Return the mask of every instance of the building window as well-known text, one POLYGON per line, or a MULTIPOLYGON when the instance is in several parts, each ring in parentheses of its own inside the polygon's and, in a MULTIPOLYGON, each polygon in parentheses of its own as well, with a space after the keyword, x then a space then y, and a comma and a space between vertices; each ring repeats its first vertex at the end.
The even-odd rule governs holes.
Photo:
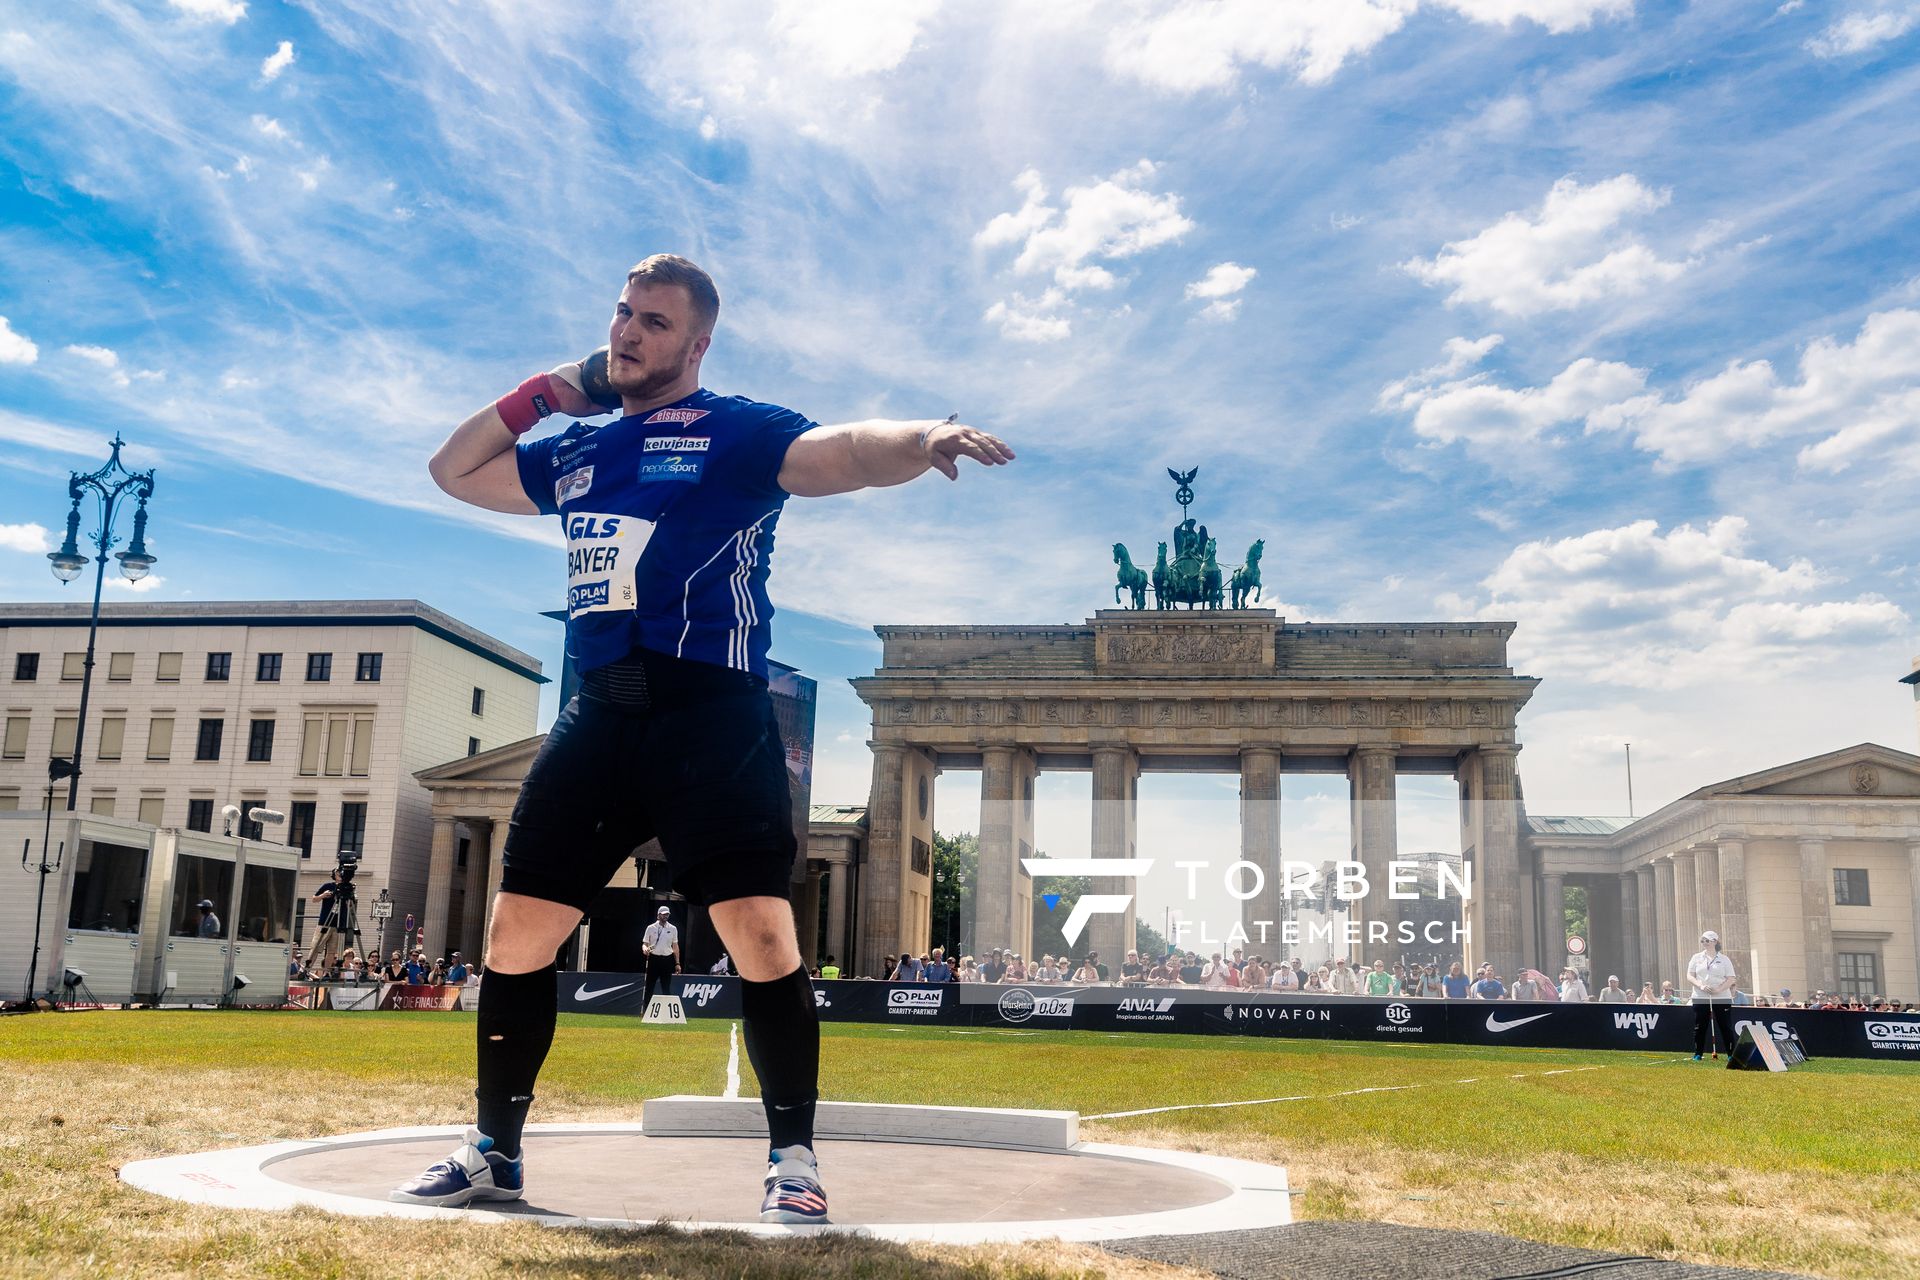
POLYGON ((480 740, 476 737, 468 737, 467 756, 470 757, 477 755, 480 749, 480 740))
POLYGON ((1834 884, 1833 900, 1835 905, 1860 906, 1870 906, 1868 870, 1864 869, 1835 868, 1833 872, 1834 884))
POLYGON ((216 761, 220 759, 224 724, 223 718, 201 718, 199 725, 195 761, 216 761))
POLYGON ((460 837, 457 842, 456 851, 456 866, 463 869, 467 866, 470 853, 470 839, 466 837, 460 837))
POLYGON ((16 661, 14 677, 15 681, 33 681, 37 680, 39 666, 39 653, 22 653, 16 654, 16 661))
POLYGON ((51 755, 57 758, 72 759, 74 755, 78 721, 76 716, 56 716, 54 723, 54 732, 51 755))
POLYGON ((113 817, 115 809, 115 795, 110 794, 95 794, 90 799, 90 811, 93 815, 113 817))
POLYGON ((275 724, 274 719, 255 719, 250 722, 247 761, 252 762, 266 762, 271 761, 275 724))
POLYGON ((287 844, 300 849, 302 858, 310 858, 313 844, 316 806, 315 801, 295 801, 290 805, 287 844))
POLYGON ((164 797, 148 796, 140 799, 138 807, 138 821, 156 827, 164 825, 164 797))
POLYGON ((209 937, 225 939, 232 936, 232 921, 225 918, 231 898, 235 865, 229 861, 193 855, 181 855, 176 861, 174 877, 174 899, 169 933, 173 937, 209 937), (200 900, 209 900, 214 904, 213 915, 219 922, 220 928, 202 931, 202 916, 197 906, 200 900))
POLYGON ((187 829, 202 832, 212 832, 213 802, 211 798, 190 798, 186 825, 187 829))
POLYGON ((927 841, 915 836, 912 841, 911 868, 915 874, 931 874, 931 849, 927 841))
POLYGON ((343 802, 341 813, 339 851, 345 853, 364 853, 364 847, 367 804, 363 802, 343 802))
POLYGON ((1844 996, 1870 997, 1879 993, 1878 972, 1878 956, 1871 952, 1839 952, 1836 956, 1839 993, 1844 996))
POLYGON ((331 670, 331 653, 310 653, 307 658, 307 668, 306 679, 310 682, 330 682, 331 670))
POLYGON ((0 758, 11 759, 24 759, 26 755, 28 733, 30 725, 30 718, 25 716, 10 716, 6 719, 4 741, 4 749, 0 751, 0 758))
POLYGON ((150 761, 166 761, 170 759, 171 741, 174 730, 174 719, 170 716, 156 716, 150 722, 149 736, 146 758, 150 761))
POLYGON ((471 714, 479 716, 484 714, 485 698, 485 689, 475 686, 472 690, 471 707, 471 714))
POLYGON ((256 679, 261 682, 277 682, 281 679, 282 657, 281 653, 260 653, 257 658, 256 679))
POLYGON ((162 682, 178 682, 181 676, 183 654, 178 652, 163 652, 157 655, 157 667, 156 680, 162 682))
POLYGON ((131 681, 133 673, 134 657, 133 652, 115 652, 109 654, 108 677, 109 681, 122 682, 131 681))
POLYGON ((61 680, 66 681, 80 681, 84 677, 86 662, 86 656, 84 652, 68 652, 63 655, 62 671, 61 680))
POLYGON ((126 721, 124 716, 103 717, 99 741, 96 748, 98 760, 115 761, 122 759, 126 721))
POLYGON ((372 713, 332 713, 311 713, 303 717, 300 774, 308 776, 369 776, 374 719, 372 713))
POLYGON ((293 942, 296 947, 303 945, 308 902, 305 898, 295 898, 295 909, 293 942))
POLYGON ((266 800, 264 796, 249 796, 241 799, 238 806, 241 812, 238 824, 238 833, 245 839, 258 841, 264 839, 264 824, 252 820, 250 816, 253 808, 266 808, 266 800))
POLYGON ((232 656, 230 652, 211 652, 207 655, 206 672, 206 679, 211 682, 224 682, 230 679, 232 656))
POLYGON ((379 682, 381 677, 383 655, 379 653, 360 653, 357 658, 356 671, 356 682, 379 682))

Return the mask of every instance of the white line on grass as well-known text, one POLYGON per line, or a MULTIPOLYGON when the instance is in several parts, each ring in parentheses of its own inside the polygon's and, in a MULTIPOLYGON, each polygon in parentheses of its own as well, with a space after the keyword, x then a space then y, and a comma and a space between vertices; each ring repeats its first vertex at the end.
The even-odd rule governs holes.
MULTIPOLYGON (((1480 1082, 1481 1078, 1473 1077, 1449 1082, 1429 1082, 1389 1086, 1372 1086, 1317 1095, 1297 1095, 1251 1100, 1165 1106, 1082 1116, 1083 1120, 1122 1118, 1198 1109, 1217 1109, 1336 1098, 1376 1093, 1420 1089, 1439 1084, 1468 1084, 1480 1082)), ((1531 1075, 1551 1075, 1600 1070, 1598 1065, 1531 1073, 1521 1073, 1504 1078, 1516 1079, 1531 1075)))
POLYGON ((723 1097, 730 1099, 738 1098, 740 1085, 738 1035, 738 1023, 730 1023, 729 1036, 729 1052, 726 1070, 726 1085, 723 1097))

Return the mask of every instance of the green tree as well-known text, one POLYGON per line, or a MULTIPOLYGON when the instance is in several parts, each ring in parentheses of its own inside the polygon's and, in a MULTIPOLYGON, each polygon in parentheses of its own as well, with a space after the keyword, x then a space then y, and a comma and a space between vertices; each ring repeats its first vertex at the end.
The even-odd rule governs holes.
POLYGON ((948 836, 936 832, 933 841, 932 865, 934 882, 930 904, 930 933, 932 945, 946 947, 950 956, 976 944, 970 935, 975 915, 974 906, 978 875, 979 843, 977 833, 964 833, 948 836))
MULTIPOLYGON (((1565 927, 1569 935, 1579 935, 1591 941, 1590 913, 1587 886, 1571 885, 1566 888, 1564 909, 1565 927)), ((1567 958, 1563 955, 1545 958, 1552 966, 1564 965, 1567 958)))
POLYGON ((1144 958, 1164 955, 1168 949, 1167 941, 1160 932, 1143 918, 1137 917, 1135 926, 1136 948, 1144 958))

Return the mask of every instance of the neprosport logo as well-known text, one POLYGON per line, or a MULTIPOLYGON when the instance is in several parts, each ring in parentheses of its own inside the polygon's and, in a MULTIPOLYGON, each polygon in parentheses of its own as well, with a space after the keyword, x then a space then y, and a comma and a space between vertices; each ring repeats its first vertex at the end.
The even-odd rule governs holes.
POLYGON ((722 984, 717 982, 689 982, 682 985, 681 995, 683 1002, 690 1000, 699 1008, 704 1008, 710 1000, 719 995, 723 988, 722 984))
POLYGON ((662 459, 642 463, 637 470, 638 478, 642 480, 669 480, 698 481, 702 473, 704 459, 699 457, 689 458, 681 454, 675 454, 662 459))
POLYGON ((944 989, 936 987, 924 989, 901 988, 890 991, 888 997, 888 1010, 890 1014, 899 1014, 911 1016, 932 1016, 939 1012, 943 1003, 944 989))
POLYGON ((1631 1029, 1644 1041, 1657 1025, 1660 1015, 1656 1012, 1638 1011, 1616 1012, 1614 1016, 1614 1027, 1622 1030, 1631 1029))
POLYGON ((1046 996, 1037 997, 1023 988, 1014 988, 1000 995, 997 1006, 999 1014, 1008 1021, 1018 1023, 1037 1017, 1071 1018, 1075 999, 1068 997, 1046 996))

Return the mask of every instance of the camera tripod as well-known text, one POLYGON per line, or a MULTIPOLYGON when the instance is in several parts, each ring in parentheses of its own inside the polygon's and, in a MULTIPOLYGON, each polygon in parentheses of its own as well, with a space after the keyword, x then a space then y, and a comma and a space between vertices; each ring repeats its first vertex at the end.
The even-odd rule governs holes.
POLYGON ((360 952, 363 942, 357 923, 357 904, 355 888, 350 880, 344 879, 337 882, 330 913, 308 946, 305 968, 309 973, 314 973, 316 956, 322 973, 330 963, 333 945, 342 939, 361 956, 363 963, 370 958, 360 952))

